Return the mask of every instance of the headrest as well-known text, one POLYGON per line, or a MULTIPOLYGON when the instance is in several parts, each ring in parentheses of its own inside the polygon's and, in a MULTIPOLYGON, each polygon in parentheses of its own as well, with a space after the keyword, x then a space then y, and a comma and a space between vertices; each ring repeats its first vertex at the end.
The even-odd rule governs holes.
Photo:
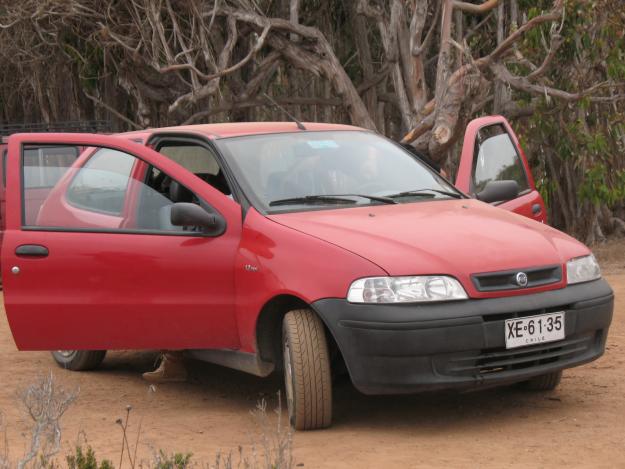
POLYGON ((193 193, 188 189, 177 182, 172 180, 169 188, 169 192, 170 198, 174 203, 181 202, 193 202, 193 193))

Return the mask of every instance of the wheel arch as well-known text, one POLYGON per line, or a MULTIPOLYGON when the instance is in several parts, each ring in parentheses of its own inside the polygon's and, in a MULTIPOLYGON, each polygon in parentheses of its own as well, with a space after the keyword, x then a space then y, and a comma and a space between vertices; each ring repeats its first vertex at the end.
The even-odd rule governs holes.
POLYGON ((324 325, 329 348, 342 355, 330 330, 325 323, 323 319, 311 305, 298 296, 290 294, 281 294, 272 298, 266 302, 258 316, 256 324, 256 342, 257 352, 261 360, 276 364, 276 369, 280 369, 282 361, 282 322, 285 315, 290 311, 298 309, 309 309, 315 313, 321 320, 324 325))

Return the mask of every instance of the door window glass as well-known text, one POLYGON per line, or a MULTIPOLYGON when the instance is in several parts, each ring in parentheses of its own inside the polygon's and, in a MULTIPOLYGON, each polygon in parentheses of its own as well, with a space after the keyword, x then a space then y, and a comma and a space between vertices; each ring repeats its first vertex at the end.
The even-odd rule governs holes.
MULTIPOLYGON (((183 202, 200 204, 195 194, 165 174, 157 181, 147 176, 149 172, 156 169, 130 154, 106 148, 89 148, 90 156, 84 164, 76 163, 50 188, 44 191, 24 186, 23 208, 25 226, 85 231, 116 230, 123 232, 179 232, 184 233, 198 231, 193 227, 174 226, 171 222, 171 211, 174 203, 183 202)), ((44 180, 49 177, 47 173, 56 170, 50 166, 37 166, 24 157, 23 174, 29 171, 38 172, 44 180)), ((29 151, 33 154, 34 148, 29 148, 24 152, 29 151)))
POLYGON ((66 196, 69 203, 83 209, 115 215, 120 215, 123 209, 127 188, 135 161, 134 157, 125 153, 109 149, 101 149, 96 151, 74 178, 70 184, 66 196))
POLYGON ((47 147, 29 148, 25 149, 23 158, 24 170, 24 184, 26 188, 50 188, 54 186, 77 158, 79 153, 78 148, 74 146, 45 146, 47 147))
POLYGON ((502 125, 492 125, 479 130, 474 156, 473 179, 473 192, 477 193, 483 190, 489 181, 514 180, 519 184, 519 193, 529 190, 529 185, 522 161, 510 137, 502 125))

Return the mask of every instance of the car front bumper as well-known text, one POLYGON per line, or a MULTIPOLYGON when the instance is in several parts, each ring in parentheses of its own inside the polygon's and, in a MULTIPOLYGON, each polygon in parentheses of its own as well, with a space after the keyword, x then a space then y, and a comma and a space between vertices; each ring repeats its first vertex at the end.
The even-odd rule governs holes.
POLYGON ((603 354, 609 326, 612 318, 614 299, 611 288, 605 280, 601 279, 556 290, 526 295, 419 305, 352 304, 342 299, 322 299, 312 305, 328 327, 342 354, 354 385, 364 394, 395 394, 452 388, 463 389, 511 383, 526 380, 535 376, 579 365, 596 359, 603 354), (504 323, 507 319, 557 311, 565 311, 565 340, 512 349, 505 349, 504 323))

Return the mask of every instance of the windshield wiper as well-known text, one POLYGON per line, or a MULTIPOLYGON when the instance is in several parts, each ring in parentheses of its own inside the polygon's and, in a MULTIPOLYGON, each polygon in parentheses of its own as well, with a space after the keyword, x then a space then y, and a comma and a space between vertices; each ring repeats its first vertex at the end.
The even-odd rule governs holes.
POLYGON ((333 194, 328 197, 354 197, 367 198, 371 200, 376 201, 382 202, 388 204, 397 204, 398 202, 393 199, 387 196, 379 196, 359 194, 333 194))
POLYGON ((358 194, 328 194, 326 195, 312 195, 274 200, 269 203, 269 206, 315 203, 321 202, 324 203, 357 203, 355 201, 346 197, 354 197, 367 198, 374 201, 382 202, 388 204, 397 204, 398 202, 389 197, 358 194))
POLYGON ((420 189, 408 191, 405 191, 385 196, 393 199, 403 197, 415 195, 416 196, 435 196, 432 193, 445 195, 454 198, 459 199, 464 197, 461 194, 437 189, 427 188, 423 188, 425 189, 420 189))
POLYGON ((313 204, 318 203, 341 204, 343 203, 348 204, 354 204, 357 202, 351 199, 330 195, 308 195, 306 196, 296 197, 281 199, 276 200, 269 202, 269 206, 289 205, 298 204, 313 204))

